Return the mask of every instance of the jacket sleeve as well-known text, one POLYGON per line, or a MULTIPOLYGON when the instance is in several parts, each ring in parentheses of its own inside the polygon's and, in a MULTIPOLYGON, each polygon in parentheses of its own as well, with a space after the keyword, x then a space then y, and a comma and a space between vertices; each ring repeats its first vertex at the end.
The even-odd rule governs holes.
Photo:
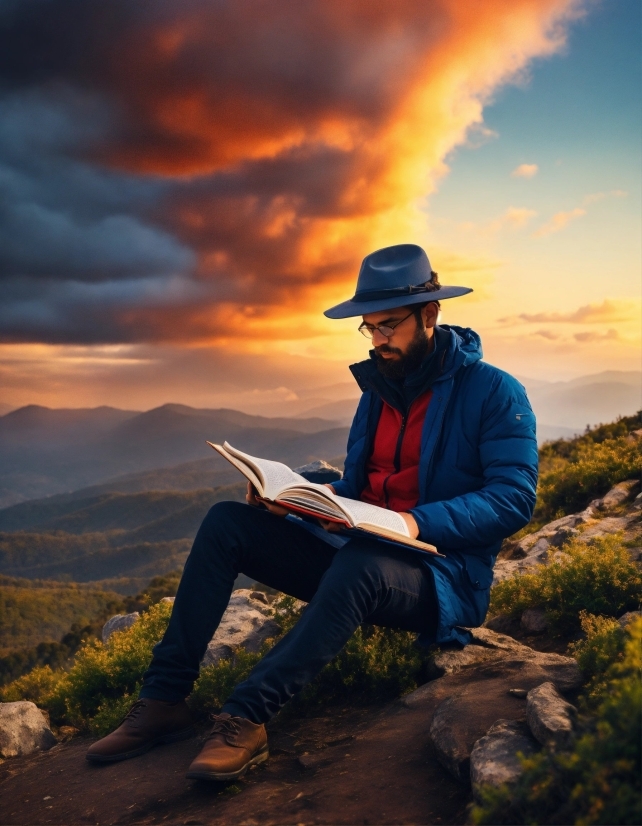
POLYGON ((481 410, 479 445, 479 457, 483 472, 483 483, 481 489, 446 500, 418 506, 411 511, 419 526, 421 539, 444 549, 470 549, 495 543, 511 535, 526 525, 531 519, 536 496, 538 457, 534 415, 524 391, 518 382, 504 373, 494 387, 489 388, 481 410))

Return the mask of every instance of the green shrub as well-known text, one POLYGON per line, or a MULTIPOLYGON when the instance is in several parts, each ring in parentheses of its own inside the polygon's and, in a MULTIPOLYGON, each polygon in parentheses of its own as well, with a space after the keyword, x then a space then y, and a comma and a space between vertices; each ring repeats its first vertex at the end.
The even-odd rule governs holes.
POLYGON ((472 819, 475 824, 638 824, 642 821, 641 790, 642 668, 642 619, 638 619, 628 627, 623 658, 612 664, 606 673, 608 688, 593 717, 584 721, 569 751, 556 753, 545 750, 531 758, 523 760, 524 773, 515 787, 482 790, 482 804, 473 808, 472 819))
POLYGON ((540 478, 535 518, 541 521, 555 518, 556 516, 581 510, 593 499, 604 495, 615 484, 624 480, 639 477, 642 469, 642 440, 628 441, 625 436, 600 442, 588 441, 569 457, 569 461, 561 467, 557 467, 540 478))
MULTIPOLYGON (((94 639, 86 641, 77 653, 74 665, 66 672, 56 672, 47 667, 37 669, 7 686, 2 693, 2 699, 31 699, 48 710, 57 724, 69 723, 97 734, 105 733, 117 725, 137 695, 155 643, 162 637, 171 613, 171 604, 160 603, 153 606, 127 631, 113 634, 106 646, 94 639)), ((414 634, 364 625, 355 633, 341 653, 322 672, 297 701, 298 709, 354 692, 362 692, 371 700, 394 696, 414 688, 422 680, 426 658, 414 645, 414 634)), ((190 705, 198 715, 220 707, 232 692, 234 686, 246 678, 254 666, 269 649, 275 640, 268 640, 258 655, 239 649, 232 658, 202 669, 190 698, 190 705)), ((281 626, 281 635, 289 630, 300 617, 301 610, 294 599, 283 595, 274 605, 276 618, 281 626)))
POLYGON ((588 681, 583 693, 583 700, 586 708, 595 707, 604 696, 609 684, 606 675, 613 665, 623 659, 627 636, 625 630, 616 619, 596 616, 581 610, 580 615, 580 623, 585 636, 581 641, 573 643, 569 646, 569 653, 576 658, 584 676, 588 681))
POLYGON ((526 608, 545 607, 552 631, 560 634, 571 633, 580 629, 580 611, 613 617, 638 607, 642 590, 642 575, 630 558, 619 534, 594 539, 586 543, 573 539, 562 548, 563 552, 559 559, 537 569, 534 573, 514 576, 499 583, 491 590, 490 614, 505 613, 517 618, 526 608))

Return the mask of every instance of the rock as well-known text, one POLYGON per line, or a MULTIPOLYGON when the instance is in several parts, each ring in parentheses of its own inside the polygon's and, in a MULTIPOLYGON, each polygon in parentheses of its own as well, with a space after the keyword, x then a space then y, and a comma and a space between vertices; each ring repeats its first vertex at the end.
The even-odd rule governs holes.
POLYGON ((608 510, 619 506, 629 499, 633 491, 639 484, 639 480, 628 480, 616 484, 605 496, 591 504, 600 510, 608 510))
POLYGON ((26 701, 18 701, 7 703, 0 703, 0 755, 4 758, 27 755, 39 750, 47 750, 56 744, 56 740, 48 725, 42 713, 34 703, 26 701))
POLYGON ((339 469, 330 465, 326 462, 322 460, 317 460, 295 469, 294 470, 308 481, 320 484, 330 484, 341 479, 343 475, 339 469))
POLYGON ((497 633, 488 628, 469 629, 474 641, 462 649, 450 649, 439 651, 431 664, 432 672, 431 676, 441 676, 456 673, 464 669, 496 662, 528 662, 541 668, 543 673, 550 674, 548 678, 563 691, 573 690, 582 685, 583 680, 581 672, 575 659, 556 654, 539 652, 506 635, 497 633))
POLYGON ((515 619, 509 615, 503 614, 498 614, 485 621, 484 626, 496 632, 510 635, 510 631, 515 627, 515 619))
POLYGON ((548 627, 548 622, 545 609, 540 607, 526 609, 521 615, 520 624, 522 628, 526 633, 535 635, 545 633, 548 627))
POLYGON ((642 611, 638 610, 639 611, 631 611, 626 613, 619 618, 618 621, 621 627, 625 628, 631 623, 635 620, 642 616, 642 611))
POLYGON ((451 725, 458 712, 457 703, 458 698, 455 696, 443 701, 436 709, 430 726, 429 733, 438 760, 455 778, 461 781, 466 781, 469 773, 470 750, 464 738, 458 736, 459 732, 451 725))
POLYGON ((577 712, 576 708, 565 700, 550 681, 530 690, 527 696, 527 721, 533 735, 542 745, 563 748, 568 745, 572 735, 574 722, 577 712))
POLYGON ((174 596, 167 596, 162 598, 161 597, 160 603, 168 603, 172 604, 176 601, 174 596))
POLYGON ((418 688, 400 701, 406 708, 433 709, 429 731, 436 755, 441 764, 459 780, 466 780, 468 776, 468 763, 473 744, 482 737, 499 717, 524 722, 527 713, 524 699, 531 690, 547 682, 553 684, 562 691, 574 690, 581 686, 583 679, 577 662, 572 658, 550 653, 538 652, 508 636, 497 633, 487 628, 470 629, 474 642, 461 650, 440 651, 436 657, 436 668, 443 676, 418 688))
POLYGON ((537 751, 537 745, 522 722, 500 719, 491 727, 487 733, 475 743, 470 755, 470 777, 475 799, 480 803, 480 791, 483 786, 499 787, 503 784, 515 784, 523 772, 518 752, 528 757, 537 751))
POLYGON ((137 622, 140 616, 139 612, 134 612, 129 614, 118 614, 111 617, 104 625, 102 629, 102 641, 105 645, 112 634, 119 631, 123 631, 128 629, 137 622))
POLYGON ((220 624, 209 644, 201 664, 203 666, 214 664, 222 659, 231 657, 240 646, 251 652, 258 652, 265 640, 277 634, 280 627, 273 618, 273 612, 264 601, 262 592, 258 592, 247 589, 234 590, 220 624))

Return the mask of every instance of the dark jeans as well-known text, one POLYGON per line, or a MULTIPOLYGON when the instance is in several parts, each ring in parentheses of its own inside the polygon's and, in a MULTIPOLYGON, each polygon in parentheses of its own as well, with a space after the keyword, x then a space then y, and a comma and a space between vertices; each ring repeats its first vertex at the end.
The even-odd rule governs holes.
POLYGON ((338 550, 295 523, 258 508, 234 502, 222 502, 211 508, 199 529, 181 579, 167 632, 157 645, 141 691, 142 697, 174 701, 188 696, 199 671, 200 662, 228 604, 235 579, 240 573, 309 603, 295 627, 256 665, 247 680, 237 686, 223 709, 256 722, 266 722, 322 669, 342 648, 362 622, 419 632, 426 631, 435 624, 436 612, 432 581, 418 554, 370 539, 352 539, 338 550))

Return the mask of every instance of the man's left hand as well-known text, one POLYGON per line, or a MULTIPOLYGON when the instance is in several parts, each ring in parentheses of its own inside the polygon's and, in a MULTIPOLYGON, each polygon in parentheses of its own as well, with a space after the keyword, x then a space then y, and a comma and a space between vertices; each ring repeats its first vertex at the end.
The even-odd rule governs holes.
POLYGON ((405 512, 400 512, 399 515, 403 518, 406 523, 411 538, 416 539, 419 535, 419 528, 415 519, 411 513, 405 512))

